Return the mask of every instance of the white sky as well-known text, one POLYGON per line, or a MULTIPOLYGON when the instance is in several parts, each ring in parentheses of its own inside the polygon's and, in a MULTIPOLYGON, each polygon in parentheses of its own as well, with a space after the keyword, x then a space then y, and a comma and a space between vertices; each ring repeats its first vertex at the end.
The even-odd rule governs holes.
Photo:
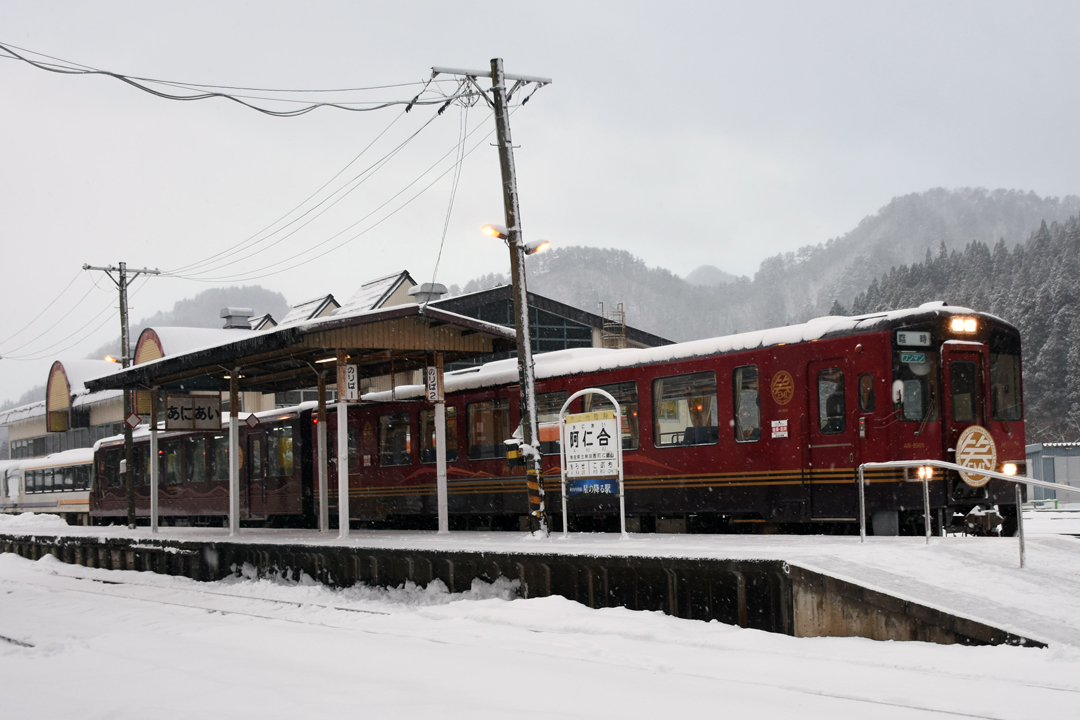
MULTIPOLYGON (((6 3, 0 42, 127 74, 193 82, 278 88, 353 87, 424 80, 432 65, 485 69, 491 57, 504 57, 509 71, 554 79, 512 118, 526 239, 624 248, 650 263, 684 274, 704 263, 751 275, 763 257, 841 235, 895 196, 939 186, 1008 187, 1054 196, 1079 193, 1080 144, 1075 143, 1078 5, 1074 3, 535 3, 184 3, 6 3)), ((324 109, 296 119, 269 118, 221 100, 181 103, 158 99, 108 78, 57 76, 11 60, 0 61, 4 138, 0 193, 5 276, 0 346, 0 401, 44 380, 51 359, 81 356, 117 334, 118 320, 102 311, 115 293, 95 290, 85 272, 65 296, 24 333, 8 340, 77 274, 82 262, 175 268, 242 241, 287 212, 333 176, 401 112, 394 108, 364 115, 324 109), (19 347, 60 320, 60 309, 71 314, 35 342, 19 347)), ((431 280, 450 191, 449 175, 401 212, 331 254, 294 270, 255 280, 296 302, 328 291, 346 299, 364 280, 407 267, 420 281, 431 280)), ((328 239, 414 180, 456 143, 460 110, 451 108, 368 183, 297 235, 256 256, 245 256, 213 276, 236 277, 328 239)), ((448 284, 506 268, 506 251, 476 229, 503 216, 496 151, 485 142, 465 162, 438 279, 448 284)), ((208 285, 176 278, 151 280, 132 301, 134 319, 165 309, 208 285)), ((420 107, 393 127, 369 158, 388 152, 434 111, 420 107)), ((408 99, 411 87, 371 92, 372 99, 408 99)))

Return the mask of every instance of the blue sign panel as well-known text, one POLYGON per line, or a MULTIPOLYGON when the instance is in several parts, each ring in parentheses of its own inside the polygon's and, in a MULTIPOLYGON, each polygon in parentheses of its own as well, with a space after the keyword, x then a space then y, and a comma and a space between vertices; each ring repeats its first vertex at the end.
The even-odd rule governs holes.
POLYGON ((572 496, 583 494, 618 494, 618 484, 616 479, 580 479, 578 480, 570 480, 567 484, 567 495, 572 496))

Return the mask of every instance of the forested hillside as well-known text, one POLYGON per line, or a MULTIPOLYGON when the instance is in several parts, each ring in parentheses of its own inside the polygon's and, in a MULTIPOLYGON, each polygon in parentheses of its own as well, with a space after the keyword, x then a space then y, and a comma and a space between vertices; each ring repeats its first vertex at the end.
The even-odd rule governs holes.
POLYGON ((849 312, 856 314, 917 305, 935 299, 997 315, 1018 326, 1023 340, 1024 386, 1029 441, 1074 440, 1080 438, 1080 221, 1076 216, 1063 223, 1043 224, 1026 242, 1011 249, 1001 240, 992 249, 982 242, 971 242, 962 250, 948 251, 942 246, 934 257, 928 252, 923 262, 897 267, 870 283, 869 289, 855 297, 849 312))

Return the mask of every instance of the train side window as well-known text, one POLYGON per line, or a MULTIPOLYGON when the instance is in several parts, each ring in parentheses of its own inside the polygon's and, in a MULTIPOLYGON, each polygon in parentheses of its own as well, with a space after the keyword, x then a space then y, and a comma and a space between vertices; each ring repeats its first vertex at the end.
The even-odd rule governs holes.
POLYGON ((119 463, 121 456, 121 451, 118 449, 105 450, 102 471, 105 478, 105 486, 113 488, 122 486, 122 481, 119 472, 119 463))
POLYGON ((286 426, 269 428, 267 438, 267 448, 268 452, 267 465, 267 477, 289 476, 293 474, 294 464, 293 441, 293 428, 290 424, 286 426))
POLYGON ((162 478, 164 484, 180 484, 182 480, 181 467, 181 444, 179 440, 161 443, 161 448, 159 452, 159 456, 161 461, 160 471, 162 478))
POLYGON ((537 394, 536 401, 539 428, 538 426, 540 452, 544 455, 556 455, 560 453, 558 420, 560 411, 569 396, 569 391, 563 390, 537 394))
POLYGON ((251 442, 251 465, 253 478, 261 478, 263 465, 262 458, 262 440, 258 438, 253 438, 251 442))
MULTIPOLYGON (((435 443, 435 436, 436 430, 434 409, 421 410, 419 415, 420 431, 420 449, 421 463, 435 463, 437 459, 435 443)), ((456 408, 448 405, 445 409, 445 422, 446 456, 447 462, 458 462, 457 422, 456 408)))
POLYGON ((186 482, 205 482, 208 476, 207 469, 208 464, 207 445, 207 439, 202 436, 197 437, 189 437, 184 439, 185 467, 186 471, 185 476, 186 482))
POLYGON ((760 440, 761 434, 759 375, 757 366, 746 366, 736 368, 733 373, 733 398, 735 438, 737 442, 756 442, 760 440))
POLYGON ((91 469, 89 465, 84 465, 76 467, 76 490, 86 490, 90 489, 90 471, 91 469))
POLYGON ((820 371, 818 375, 818 394, 819 428, 823 434, 839 434, 845 431, 846 423, 846 409, 843 371, 837 368, 820 371))
POLYGON ((347 428, 347 441, 348 465, 350 469, 359 469, 359 432, 357 428, 347 428))
POLYGON ((210 437, 208 451, 210 471, 210 479, 214 481, 222 481, 227 482, 229 479, 229 443, 228 436, 224 435, 219 435, 210 437))
POLYGON ((506 452, 504 441, 510 437, 510 405, 508 397, 467 404, 469 459, 495 459, 504 458, 506 452))
POLYGON ((712 445, 718 443, 719 431, 717 404, 717 384, 715 372, 709 371, 670 377, 654 379, 652 388, 653 394, 654 445, 658 447, 685 445, 712 445))
POLYGON ((411 426, 409 412, 378 416, 378 436, 380 465, 384 467, 391 466, 401 466, 411 464, 411 426))
MULTIPOLYGON (((633 450, 639 448, 639 403, 637 386, 636 381, 597 386, 612 395, 619 404, 623 414, 622 423, 622 441, 624 450, 633 450)), ((588 394, 583 397, 583 412, 592 412, 614 408, 606 398, 597 394, 588 394)))
POLYGON ((864 412, 872 412, 875 408, 874 382, 872 374, 862 374, 859 379, 859 402, 860 410, 864 412))
POLYGON ((24 481, 26 485, 26 489, 27 493, 38 493, 37 472, 33 470, 26 470, 24 473, 24 481))
POLYGON ((978 370, 978 366, 973 362, 965 361, 953 361, 950 365, 950 380, 952 413, 954 421, 961 422, 977 422, 981 415, 981 395, 978 370))
POLYGON ((71 491, 75 489, 75 466, 68 466, 63 469, 64 477, 64 487, 65 491, 71 491))

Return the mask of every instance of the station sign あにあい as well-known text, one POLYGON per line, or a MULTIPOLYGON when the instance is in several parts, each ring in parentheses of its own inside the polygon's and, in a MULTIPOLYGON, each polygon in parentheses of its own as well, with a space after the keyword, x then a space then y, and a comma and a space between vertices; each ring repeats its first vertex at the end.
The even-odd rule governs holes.
POLYGON ((166 431, 176 430, 221 429, 222 425, 220 406, 222 400, 216 395, 189 395, 179 396, 169 395, 167 399, 165 410, 166 431))

